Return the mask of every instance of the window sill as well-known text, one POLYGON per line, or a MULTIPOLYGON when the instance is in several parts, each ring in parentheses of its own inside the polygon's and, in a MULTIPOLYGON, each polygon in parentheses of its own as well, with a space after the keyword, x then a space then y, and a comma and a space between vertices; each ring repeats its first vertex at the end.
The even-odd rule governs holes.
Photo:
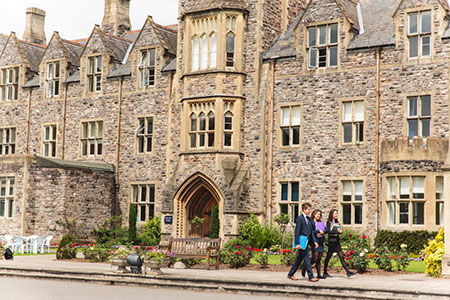
POLYGON ((247 75, 247 73, 238 71, 236 69, 228 67, 229 68, 221 69, 208 69, 192 71, 189 71, 181 76, 181 80, 182 79, 185 77, 195 76, 199 75, 212 74, 225 73, 230 74, 247 75))
POLYGON ((206 154, 232 154, 243 155, 244 153, 236 151, 232 149, 219 149, 221 150, 215 149, 189 149, 191 150, 186 150, 180 153, 179 155, 182 156, 187 155, 206 154))

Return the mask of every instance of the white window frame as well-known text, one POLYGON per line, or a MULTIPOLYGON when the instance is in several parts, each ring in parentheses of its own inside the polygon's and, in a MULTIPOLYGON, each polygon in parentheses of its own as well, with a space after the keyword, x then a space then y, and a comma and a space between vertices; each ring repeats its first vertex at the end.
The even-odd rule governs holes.
POLYGON ((155 86, 156 80, 156 48, 150 48, 148 49, 140 50, 140 60, 138 68, 139 72, 139 77, 140 87, 143 88, 151 86, 155 86))
POLYGON ((44 157, 55 158, 57 154, 57 125, 53 124, 43 125, 42 142, 42 156, 44 157))
POLYGON ((88 84, 88 92, 100 92, 102 89, 102 77, 103 63, 103 59, 102 55, 98 55, 89 57, 88 58, 87 72, 88 84))
POLYGON ((308 54, 307 59, 307 64, 309 69, 325 68, 330 67, 337 67, 339 63, 339 27, 338 23, 331 23, 325 24, 311 26, 307 27, 306 31, 306 35, 307 39, 306 44, 307 48, 306 49, 308 54), (336 31, 336 41, 332 40, 332 32, 336 31), (325 32, 325 41, 322 37, 321 32, 325 32), (335 53, 335 62, 332 62, 332 57, 335 53), (325 60, 320 58, 325 56, 325 60))
POLYGON ((60 81, 61 69, 61 65, 60 61, 54 61, 56 62, 51 62, 47 63, 46 72, 46 97, 49 98, 58 97, 60 94, 60 81))
POLYGON ((406 116, 407 128, 407 132, 409 140, 412 140, 414 136, 421 136, 425 139, 431 135, 432 113, 432 95, 420 95, 418 96, 413 96, 407 97, 407 111, 406 116), (429 115, 423 112, 423 104, 425 98, 429 98, 429 115), (417 122, 417 135, 411 135, 411 126, 412 122, 417 122), (424 125, 426 121, 428 124, 428 136, 424 129, 425 127, 424 125), (414 102, 415 99, 416 106, 413 110, 411 105, 414 103, 414 102))
POLYGON ((80 137, 81 157, 99 157, 103 156, 104 149, 103 148, 104 124, 103 120, 93 120, 91 121, 85 121, 81 122, 80 137))
POLYGON ((436 176, 436 189, 435 198, 436 202, 435 209, 435 225, 442 226, 444 225, 445 214, 444 213, 444 177, 442 176, 436 176))
POLYGON ((136 153, 141 154, 151 153, 153 150, 153 146, 154 124, 154 119, 152 115, 147 117, 138 117, 138 127, 136 131, 136 153))
POLYGON ((343 145, 352 144, 363 144, 365 137, 365 100, 350 100, 348 101, 341 101, 341 110, 342 114, 341 121, 341 128, 342 138, 341 140, 343 145), (346 141, 346 130, 351 129, 351 141, 346 141), (362 105, 362 111, 357 112, 357 107, 362 105), (352 109, 350 115, 346 114, 348 108, 352 109))
POLYGON ((431 57, 432 39, 432 29, 433 25, 432 16, 432 10, 425 10, 423 11, 416 11, 408 13, 407 18, 407 35, 409 46, 409 50, 408 57, 411 59, 416 59, 420 57, 431 57), (423 15, 429 14, 430 18, 430 22, 429 31, 423 29, 423 15), (412 26, 411 20, 413 16, 417 16, 416 23, 417 28, 414 30, 412 30, 412 26), (416 51, 416 55, 412 54, 412 50, 416 48, 413 41, 415 41, 417 47, 416 51), (429 49, 426 52, 425 49, 429 49))
POLYGON ((346 179, 341 181, 341 194, 340 199, 342 211, 342 224, 345 225, 357 226, 363 224, 364 216, 364 204, 365 200, 364 193, 365 190, 364 185, 364 180, 360 179, 346 179), (347 220, 345 215, 346 207, 350 207, 349 223, 347 220), (360 210, 360 220, 357 220, 357 208, 361 209, 360 210))
POLYGON ((132 183, 130 189, 131 187, 131 203, 136 204, 137 208, 137 222, 142 223, 146 222, 150 217, 156 216, 156 193, 157 191, 155 183, 132 183))
POLYGON ((192 27, 193 34, 191 38, 191 56, 191 70, 194 71, 211 69, 215 69, 217 67, 218 31, 218 17, 214 16, 214 17, 199 18, 192 21, 192 27))
POLYGON ((300 104, 294 104, 290 105, 284 105, 280 107, 280 129, 281 147, 296 147, 300 146, 301 142, 302 118, 302 110, 300 104), (290 116, 285 116, 287 112, 290 116), (287 140, 285 139, 287 136, 287 140))
POLYGON ((20 71, 19 67, 9 67, 1 69, 1 78, 0 82, 1 98, 2 101, 11 101, 18 100, 19 96, 19 89, 20 71))
POLYGON ((279 189, 280 193, 279 202, 279 206, 280 214, 286 213, 286 208, 290 219, 290 223, 295 223, 297 217, 301 214, 300 195, 300 180, 284 180, 279 182, 279 189), (293 199, 293 186, 297 185, 298 189, 298 199, 293 199), (283 199, 283 187, 287 187, 287 199, 283 199), (282 208, 285 207, 285 209, 282 208))
POLYGON ((0 176, 0 218, 13 218, 14 216, 15 189, 15 184, 16 180, 14 176, 0 176))
POLYGON ((13 155, 17 152, 16 145, 16 139, 17 131, 15 127, 9 127, 5 128, 0 128, 0 156, 7 155, 13 155))

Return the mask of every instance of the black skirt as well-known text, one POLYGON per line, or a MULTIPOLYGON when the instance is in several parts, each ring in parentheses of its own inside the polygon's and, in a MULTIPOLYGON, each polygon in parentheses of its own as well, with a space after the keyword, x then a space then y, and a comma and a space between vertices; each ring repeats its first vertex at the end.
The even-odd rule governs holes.
POLYGON ((335 252, 342 252, 342 248, 341 247, 340 242, 336 242, 338 243, 328 243, 328 252, 334 253, 335 252))

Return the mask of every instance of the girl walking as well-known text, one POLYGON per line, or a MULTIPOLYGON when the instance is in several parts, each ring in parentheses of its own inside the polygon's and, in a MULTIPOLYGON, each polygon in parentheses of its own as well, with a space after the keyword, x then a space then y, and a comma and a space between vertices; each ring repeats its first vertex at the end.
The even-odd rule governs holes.
POLYGON ((356 273, 351 271, 350 271, 345 261, 343 252, 340 243, 339 236, 342 232, 338 218, 338 213, 336 209, 332 209, 329 214, 326 226, 326 230, 328 233, 328 250, 324 264, 324 272, 323 277, 332 277, 327 271, 329 261, 331 258, 333 253, 337 253, 339 257, 341 264, 347 273, 347 277, 350 277, 356 273))

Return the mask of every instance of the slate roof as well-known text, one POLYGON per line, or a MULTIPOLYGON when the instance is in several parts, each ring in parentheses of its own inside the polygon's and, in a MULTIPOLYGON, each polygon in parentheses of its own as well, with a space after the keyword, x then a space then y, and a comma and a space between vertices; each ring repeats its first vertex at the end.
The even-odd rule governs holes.
POLYGON ((57 168, 66 169, 72 169, 85 170, 93 172, 104 172, 113 173, 114 169, 113 165, 104 163, 75 161, 55 159, 51 158, 44 158, 39 156, 35 156, 36 162, 37 167, 57 168))
POLYGON ((155 23, 153 27, 156 33, 160 39, 163 46, 165 48, 171 53, 176 55, 177 43, 177 33, 176 31, 163 26, 155 23))
POLYGON ((23 87, 26 88, 39 87, 40 85, 39 79, 39 75, 34 75, 30 80, 25 83, 23 87))
POLYGON ((113 59, 119 62, 121 62, 123 59, 131 43, 131 41, 122 38, 111 36, 100 31, 102 36, 102 39, 105 43, 105 47, 107 48, 111 55, 113 59))
POLYGON ((395 45, 395 36, 393 20, 392 16, 401 0, 360 0, 361 10, 365 33, 356 36, 350 43, 348 49, 353 49, 368 48, 380 46, 386 46, 395 45))
POLYGON ((126 39, 134 42, 138 36, 141 30, 133 30, 135 31, 130 31, 124 34, 126 35, 122 36, 126 39))
POLYGON ((176 71, 176 67, 177 59, 175 58, 173 59, 167 64, 163 67, 162 71, 165 72, 172 71, 176 71))
POLYGON ((72 83, 79 82, 80 80, 80 71, 78 70, 76 71, 66 79, 66 83, 72 83))
POLYGON ((122 64, 117 66, 112 70, 109 73, 107 77, 110 78, 118 77, 123 76, 127 76, 131 75, 131 63, 132 62, 128 61, 124 64, 122 64))
POLYGON ((70 41, 64 40, 62 40, 63 45, 67 51, 68 57, 69 55, 68 59, 73 66, 80 66, 80 57, 83 50, 84 46, 75 43, 70 41))
POLYGON ((39 66, 42 56, 45 51, 44 47, 29 43, 22 41, 20 41, 21 46, 27 59, 30 64, 30 70, 34 72, 39 72, 39 66))
POLYGON ((8 36, 1 34, 0 35, 0 53, 1 53, 4 47, 5 46, 8 39, 8 36))
POLYGON ((359 26, 357 8, 356 9, 357 3, 355 0, 335 0, 337 4, 341 9, 346 17, 352 25, 355 28, 359 30, 359 26))
POLYGON ((291 57, 296 57, 296 49, 295 42, 296 44, 295 35, 295 30, 298 24, 303 16, 303 11, 301 11, 295 20, 291 24, 284 34, 280 35, 274 43, 263 55, 263 60, 270 59, 275 59, 291 57))

